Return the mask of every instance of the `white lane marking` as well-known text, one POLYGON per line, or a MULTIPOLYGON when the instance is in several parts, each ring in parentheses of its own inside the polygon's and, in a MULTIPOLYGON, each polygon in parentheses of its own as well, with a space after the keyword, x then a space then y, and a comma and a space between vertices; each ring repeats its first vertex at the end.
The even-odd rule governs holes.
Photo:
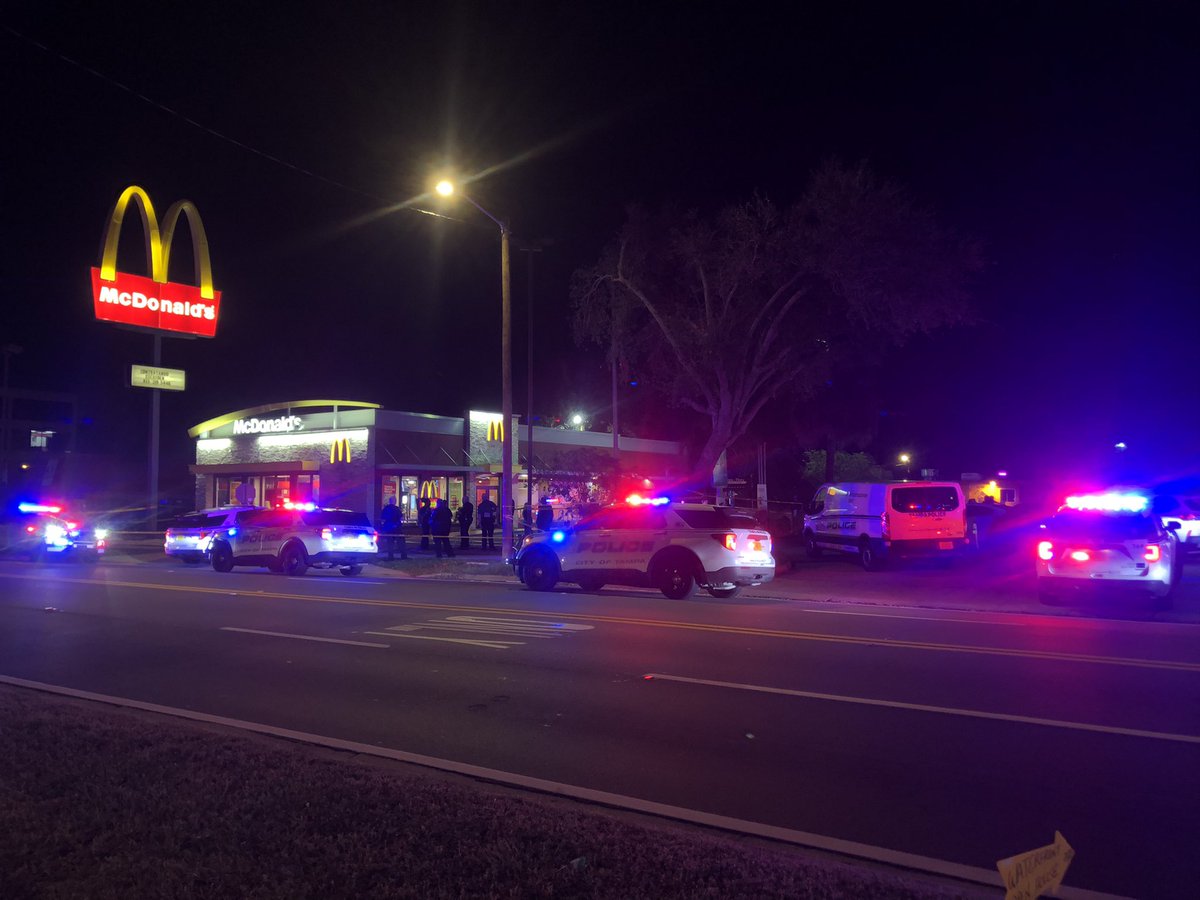
POLYGON ((496 628, 503 630, 514 629, 528 630, 554 637, 575 632, 594 630, 592 625, 569 623, 555 621, 533 620, 506 617, 497 618, 467 615, 447 616, 444 621, 481 629, 496 628))
POLYGON ((381 643, 357 641, 287 633, 224 626, 219 629, 226 631, 261 635, 321 642, 387 649, 390 645, 381 643))
MULTIPOLYGON (((42 683, 0 674, 0 683, 243 730, 405 763, 588 802, 770 839, 990 886, 1004 887, 998 871, 822 835, 684 808, 617 794, 419 754, 152 703, 42 683)), ((1118 896, 1062 885, 1057 895, 1064 900, 1126 900, 1118 896)))
POLYGON ((1200 736, 1177 734, 1017 715, 866 698, 695 678, 658 673, 646 673, 645 680, 659 680, 828 701, 942 714, 1102 733, 1195 744, 1200 744, 1200 736))
POLYGON ((501 650, 506 649, 510 646, 523 645, 524 642, 477 640, 462 638, 455 638, 419 635, 403 633, 367 631, 363 634, 383 635, 388 637, 438 641, 478 646, 501 650))

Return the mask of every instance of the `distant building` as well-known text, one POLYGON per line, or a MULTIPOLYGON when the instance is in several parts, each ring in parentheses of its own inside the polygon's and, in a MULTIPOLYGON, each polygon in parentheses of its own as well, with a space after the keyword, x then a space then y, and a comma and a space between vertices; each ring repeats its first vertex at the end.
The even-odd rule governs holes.
MULTIPOLYGON (((304 400, 275 403, 228 413, 196 425, 187 432, 196 441, 195 484, 197 508, 241 502, 270 505, 290 500, 353 509, 373 516, 394 496, 407 522, 414 521, 421 498, 445 498, 456 509, 466 495, 475 506, 487 495, 498 503, 503 441, 501 414, 470 410, 462 418, 382 409, 376 404, 356 401, 304 400)), ((514 416, 509 425, 513 439, 514 503, 518 509, 529 499, 536 504, 542 496, 552 495, 561 503, 597 498, 606 472, 613 471, 612 434, 533 427, 534 487, 529 489, 527 431, 514 416)), ((678 442, 621 437, 619 464, 622 475, 656 480, 678 478, 687 471, 683 446, 678 442)))

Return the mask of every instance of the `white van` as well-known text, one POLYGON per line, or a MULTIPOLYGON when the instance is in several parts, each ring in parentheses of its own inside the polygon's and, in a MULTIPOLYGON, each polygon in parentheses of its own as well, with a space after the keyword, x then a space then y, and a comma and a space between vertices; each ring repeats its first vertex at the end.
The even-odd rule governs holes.
POLYGON ((816 558, 826 549, 856 554, 867 571, 878 570, 891 555, 951 555, 968 547, 965 501, 961 486, 954 482, 922 482, 904 481, 883 483, 839 483, 821 485, 806 511, 804 533, 808 555, 816 558))

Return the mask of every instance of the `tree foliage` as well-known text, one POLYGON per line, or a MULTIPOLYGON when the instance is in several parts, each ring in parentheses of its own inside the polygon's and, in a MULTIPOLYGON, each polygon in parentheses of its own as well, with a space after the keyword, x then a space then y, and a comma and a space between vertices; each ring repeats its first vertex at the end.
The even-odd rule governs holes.
POLYGON ((594 265, 576 271, 572 286, 577 340, 598 342, 641 366, 654 386, 674 403, 703 415, 709 428, 692 470, 694 479, 707 481, 720 454, 745 433, 768 401, 781 394, 809 395, 838 363, 850 357, 871 360, 914 335, 962 320, 966 316, 968 278, 979 266, 976 247, 943 228, 900 187, 877 178, 866 165, 848 166, 833 161, 815 172, 799 201, 783 210, 761 195, 707 217, 695 212, 630 210, 623 228, 594 265))

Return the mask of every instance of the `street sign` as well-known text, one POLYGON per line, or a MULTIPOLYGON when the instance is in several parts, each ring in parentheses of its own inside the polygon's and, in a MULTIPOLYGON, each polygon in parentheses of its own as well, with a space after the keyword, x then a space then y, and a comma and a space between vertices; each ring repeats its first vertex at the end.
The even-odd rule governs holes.
POLYGON ((1005 900, 1033 900, 1043 895, 1056 895, 1058 888, 1075 853, 1060 832, 1056 831, 1054 843, 999 861, 997 865, 1006 889, 1005 900))
POLYGON ((186 375, 184 370, 169 369, 135 364, 131 370, 131 385, 134 386, 179 391, 185 390, 186 375))

